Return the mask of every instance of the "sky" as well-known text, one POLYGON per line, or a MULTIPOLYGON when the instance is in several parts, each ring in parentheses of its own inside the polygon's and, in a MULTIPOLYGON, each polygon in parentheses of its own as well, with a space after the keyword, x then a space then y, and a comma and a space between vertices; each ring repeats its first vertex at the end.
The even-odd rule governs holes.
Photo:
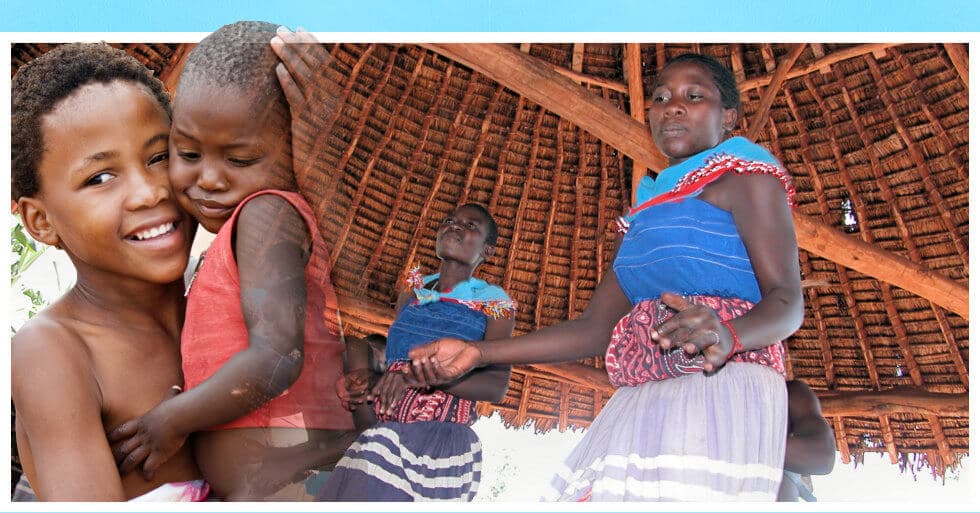
MULTIPOLYGON (((563 1, 558 9, 553 2, 526 0, 429 0, 417 3, 397 0, 301 2, 297 0, 263 1, 253 0, 229 1, 183 0, 136 2, 117 0, 79 2, 48 0, 6 0, 0 8, 0 39, 4 43, 31 41, 195 41, 203 33, 236 19, 267 19, 317 32, 331 32, 334 40, 405 40, 498 41, 535 40, 712 41, 798 41, 811 40, 853 42, 881 40, 975 42, 980 21, 980 2, 965 0, 923 2, 914 0, 809 0, 805 2, 784 2, 703 0, 697 3, 644 0, 563 1)), ((886 459, 868 455, 862 467, 838 464, 830 476, 814 478, 817 496, 824 501, 863 501, 895 504, 897 509, 944 509, 948 502, 978 501, 968 493, 978 482, 967 459, 957 479, 948 478, 944 484, 923 473, 916 481, 910 473, 902 474, 886 459)), ((567 454, 582 433, 534 435, 525 430, 504 429, 498 418, 481 419, 476 428, 484 438, 486 469, 514 460, 518 470, 500 494, 510 500, 532 500, 548 480, 561 455, 567 454)), ((25 281, 51 299, 72 281, 73 272, 60 251, 49 250, 25 281)), ((11 326, 18 326, 25 316, 21 295, 16 285, 9 291, 6 312, 11 326)), ((9 75, 0 74, 1 103, 0 113, 9 114, 9 75)), ((9 149, 9 131, 0 130, 0 146, 9 149)), ((0 62, 9 64, 10 52, 0 52, 0 62)), ((485 494, 494 489, 489 478, 484 482, 485 494)), ((971 77, 976 84, 980 78, 975 65, 971 77)), ((5 374, 0 391, 10 383, 5 374)), ((974 122, 970 131, 975 137, 978 124, 974 122)), ((7 180, 0 183, 6 192, 7 180)))

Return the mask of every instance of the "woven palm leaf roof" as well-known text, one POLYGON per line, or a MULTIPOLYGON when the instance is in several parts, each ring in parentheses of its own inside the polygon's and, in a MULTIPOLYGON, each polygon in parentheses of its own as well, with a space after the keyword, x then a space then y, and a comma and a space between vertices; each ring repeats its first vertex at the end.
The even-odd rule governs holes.
MULTIPOLYGON (((967 48, 959 44, 841 44, 597 43, 485 45, 331 44, 332 78, 341 88, 343 105, 320 138, 323 161, 339 173, 305 177, 303 187, 319 214, 321 227, 334 241, 334 283, 343 298, 343 318, 347 334, 384 333, 392 318, 398 278, 413 265, 435 270, 434 233, 439 221, 461 202, 486 203, 501 227, 496 254, 477 274, 504 287, 519 304, 516 332, 524 333, 580 314, 610 261, 615 238, 610 223, 629 205, 635 176, 663 165, 641 123, 655 73, 669 57, 690 51, 712 55, 731 67, 741 82, 743 113, 737 133, 760 142, 784 162, 798 190, 796 215, 806 310, 804 326, 786 342, 789 374, 818 391, 845 463, 868 452, 884 452, 904 468, 928 467, 939 474, 968 451, 968 112, 967 48), (860 230, 846 234, 841 227, 841 201, 851 199, 860 230)), ((572 363, 515 367, 507 397, 499 404, 480 404, 481 414, 497 410, 512 426, 532 422, 540 430, 587 427, 611 394, 600 357, 572 363)), ((172 86, 189 45, 123 44, 172 86)), ((50 47, 41 43, 13 45, 12 71, 50 47)))

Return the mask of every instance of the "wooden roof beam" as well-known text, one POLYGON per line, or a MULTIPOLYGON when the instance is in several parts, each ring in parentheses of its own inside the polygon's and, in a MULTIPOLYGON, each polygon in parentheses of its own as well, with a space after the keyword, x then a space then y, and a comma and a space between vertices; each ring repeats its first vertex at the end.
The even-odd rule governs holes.
POLYGON ((790 70, 796 62, 806 47, 806 43, 800 43, 793 46, 788 54, 779 64, 762 98, 759 108, 756 112, 750 128, 744 137, 754 142, 758 137, 768 118, 770 109, 790 70))
POLYGON ((967 418, 969 414, 969 393, 951 394, 935 393, 912 387, 897 387, 891 389, 878 391, 838 392, 816 391, 821 407, 822 414, 827 417, 858 416, 877 416, 897 414, 909 414, 932 415, 943 417, 967 418))
POLYGON ((958 229, 952 218, 951 210, 936 185, 922 151, 909 133, 897 111, 896 102, 890 91, 881 87, 885 83, 878 64, 871 58, 866 56, 865 60, 879 90, 881 98, 900 138, 906 147, 915 165, 916 170, 921 178, 922 184, 931 202, 936 208, 941 222, 949 233, 954 247, 961 258, 962 264, 967 271, 969 267, 968 248, 959 234, 958 229))
POLYGON ((583 69, 584 53, 584 43, 578 42, 573 44, 572 60, 571 69, 578 73, 582 73, 583 69))
MULTIPOLYGON (((876 43, 872 44, 864 44, 836 51, 791 71, 784 78, 788 80, 802 76, 824 69, 829 68, 832 64, 871 53, 879 52, 887 48, 898 45, 900 43, 876 43)), ((739 84, 739 89, 744 92, 767 85, 774 80, 775 74, 745 80, 739 84)))
POLYGON ((944 466, 952 466, 955 462, 955 458, 946 438, 938 415, 931 414, 926 416, 936 441, 940 456, 941 456, 944 466))
MULTIPOLYGON (((645 97, 643 89, 641 47, 639 43, 626 43, 624 53, 624 69, 629 90, 630 114, 633 119, 645 124, 645 97)), ((634 165, 632 175, 632 199, 635 204, 639 184, 643 177, 647 175, 647 169, 640 165, 634 165)))
MULTIPOLYGON (((839 144, 833 130, 827 130, 831 144, 838 173, 849 196, 854 199, 854 203, 858 211, 859 235, 866 243, 873 244, 867 213, 858 191, 844 165, 845 160, 841 152, 839 144)), ((866 363, 873 388, 878 389, 880 385, 877 366, 864 323, 864 316, 854 314, 853 319, 859 345, 866 363)), ((837 269, 839 281, 844 291, 849 310, 858 312, 858 304, 854 299, 854 294, 848 275, 842 266, 838 265, 837 269)), ((824 100, 814 86, 811 77, 804 77, 803 81, 806 88, 821 108, 826 126, 833 126, 833 120, 825 104, 824 100)), ((825 194, 820 193, 817 198, 825 215, 830 211, 825 194)), ((800 126, 802 124, 797 111, 794 107, 792 111, 800 126)), ((814 181, 819 181, 818 176, 813 176, 814 181)))
POLYGON ((943 45, 952 63, 964 85, 968 90, 969 86, 969 56, 967 50, 967 45, 956 43, 945 43, 943 45))
POLYGON ((652 169, 662 169, 666 163, 666 159, 656 147, 645 125, 624 115, 621 111, 571 81, 562 79, 560 74, 550 65, 506 45, 488 44, 434 43, 423 46, 466 65, 513 90, 530 100, 587 129, 601 140, 623 152, 652 169))
MULTIPOLYGON (((838 416, 834 416, 833 419, 834 432, 837 445, 837 449, 841 456, 841 459, 844 464, 850 464, 851 458, 849 446, 846 440, 846 432, 842 417, 838 416)), ((828 414, 824 413, 825 417, 828 414)))
MULTIPOLYGON (((435 119, 439 108, 445 99, 448 88, 456 66, 448 66, 438 93, 426 112, 421 128, 422 140, 418 141, 409 160, 409 167, 400 179, 399 187, 394 199, 380 238, 367 262, 366 266, 356 290, 367 290, 367 281, 372 278, 372 271, 381 261, 381 256, 384 250, 388 247, 387 242, 395 221, 401 217, 396 209, 401 205, 410 183, 418 178, 417 168, 423 163, 422 152, 429 136, 431 124, 435 119)), ((439 164, 439 169, 436 174, 441 175, 456 140, 463 117, 474 96, 472 92, 477 83, 477 74, 470 72, 470 78, 460 107, 449 131, 448 141, 443 146, 439 164)))
MULTIPOLYGON (((625 114, 571 82, 560 78, 547 66, 513 48, 494 44, 445 44, 426 45, 434 50, 466 64, 585 129, 637 161, 645 163, 662 158, 645 127, 625 114)), ((968 320, 968 288, 899 256, 853 238, 811 217, 793 212, 799 246, 812 253, 862 273, 882 280, 937 303, 968 320)), ((663 169, 655 165, 650 169, 663 169)))

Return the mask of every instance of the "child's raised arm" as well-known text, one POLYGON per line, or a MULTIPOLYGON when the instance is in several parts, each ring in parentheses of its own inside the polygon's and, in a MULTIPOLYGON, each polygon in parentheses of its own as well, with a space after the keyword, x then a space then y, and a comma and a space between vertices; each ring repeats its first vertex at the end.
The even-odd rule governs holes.
POLYGON ((235 253, 239 270, 242 310, 249 337, 247 349, 235 354, 213 375, 198 386, 160 404, 144 416, 125 423, 110 434, 122 474, 128 472, 144 461, 143 474, 148 477, 181 447, 190 433, 234 420, 252 411, 282 393, 299 377, 303 364, 306 293, 305 268, 310 256, 311 239, 308 227, 298 211, 285 200, 275 195, 264 195, 249 201, 242 209, 236 225, 235 253))

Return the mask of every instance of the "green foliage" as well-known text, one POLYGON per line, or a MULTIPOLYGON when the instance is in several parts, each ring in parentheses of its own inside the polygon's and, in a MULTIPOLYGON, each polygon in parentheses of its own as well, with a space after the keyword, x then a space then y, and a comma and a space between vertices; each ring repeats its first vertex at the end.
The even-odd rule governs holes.
MULTIPOLYGON (((47 246, 40 246, 25 233, 24 228, 20 221, 19 217, 15 217, 15 223, 11 231, 11 287, 15 286, 24 274, 31 266, 46 250, 47 246)), ((27 313, 29 319, 35 316, 47 303, 39 290, 22 286, 21 291, 29 300, 31 305, 27 313)), ((12 332, 16 331, 12 326, 12 332)))

